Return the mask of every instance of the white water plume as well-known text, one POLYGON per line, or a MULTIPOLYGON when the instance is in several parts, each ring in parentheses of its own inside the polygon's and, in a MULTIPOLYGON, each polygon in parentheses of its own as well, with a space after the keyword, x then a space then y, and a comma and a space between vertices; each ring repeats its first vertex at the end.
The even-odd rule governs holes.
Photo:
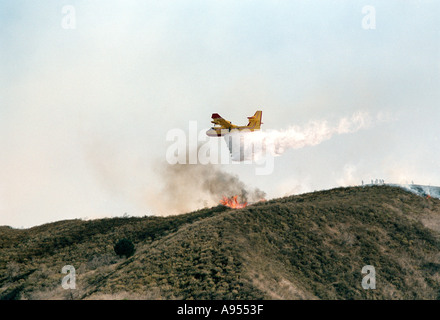
POLYGON ((232 158, 241 160, 258 159, 267 156, 279 156, 289 149, 299 149, 308 146, 315 146, 329 139, 335 135, 353 133, 359 130, 369 127, 372 123, 372 118, 368 113, 362 112, 358 112, 349 117, 345 117, 340 119, 337 124, 331 125, 327 120, 312 121, 303 126, 292 126, 284 130, 276 130, 258 131, 250 133, 247 132, 243 134, 231 135, 233 139, 237 136, 236 145, 240 144, 240 148, 231 148, 232 158), (234 154, 240 152, 241 157, 236 154, 234 154))

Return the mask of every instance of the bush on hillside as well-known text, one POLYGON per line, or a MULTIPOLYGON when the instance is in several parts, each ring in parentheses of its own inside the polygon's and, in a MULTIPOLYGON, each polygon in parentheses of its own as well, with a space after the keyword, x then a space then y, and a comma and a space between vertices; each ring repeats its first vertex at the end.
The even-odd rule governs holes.
POLYGON ((119 240, 115 245, 114 247, 115 253, 119 256, 126 256, 127 258, 133 255, 135 251, 135 248, 133 243, 129 240, 124 238, 124 239, 119 240))

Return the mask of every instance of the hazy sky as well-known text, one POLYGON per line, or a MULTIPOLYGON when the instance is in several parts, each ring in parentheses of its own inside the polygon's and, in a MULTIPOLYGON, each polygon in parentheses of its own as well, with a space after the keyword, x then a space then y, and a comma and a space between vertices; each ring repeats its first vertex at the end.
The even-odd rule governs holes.
POLYGON ((268 198, 340 186, 356 185, 375 178, 395 183, 413 182, 423 184, 440 185, 440 10, 439 1, 162 1, 76 1, 0 1, 0 225, 26 227, 64 219, 159 214, 157 202, 163 192, 163 177, 159 174, 169 143, 165 138, 168 131, 177 127, 188 132, 188 121, 196 121, 200 130, 209 127, 211 113, 216 112, 237 124, 246 124, 246 116, 252 116, 257 109, 263 110, 263 129, 286 129, 292 126, 304 126, 311 121, 326 121, 330 126, 358 112, 368 113, 373 120, 369 126, 352 133, 336 135, 317 145, 287 151, 275 159, 273 174, 257 176, 252 164, 219 165, 221 170, 238 176, 245 184, 265 191, 268 198))

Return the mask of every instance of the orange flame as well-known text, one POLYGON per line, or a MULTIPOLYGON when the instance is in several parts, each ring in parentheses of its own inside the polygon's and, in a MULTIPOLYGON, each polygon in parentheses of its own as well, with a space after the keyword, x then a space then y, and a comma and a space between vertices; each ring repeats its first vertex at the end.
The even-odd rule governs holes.
POLYGON ((247 206, 247 202, 241 203, 239 203, 237 199, 237 195, 230 198, 223 196, 223 198, 220 202, 220 204, 227 206, 231 208, 243 208, 247 206))

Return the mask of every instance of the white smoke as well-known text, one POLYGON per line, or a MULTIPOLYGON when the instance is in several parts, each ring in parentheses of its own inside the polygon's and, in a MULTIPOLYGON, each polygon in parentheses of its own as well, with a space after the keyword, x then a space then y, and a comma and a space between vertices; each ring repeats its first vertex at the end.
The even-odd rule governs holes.
POLYGON ((428 197, 426 196, 434 197, 440 199, 440 187, 422 185, 408 184, 391 184, 389 185, 396 186, 397 186, 423 197, 428 197))

